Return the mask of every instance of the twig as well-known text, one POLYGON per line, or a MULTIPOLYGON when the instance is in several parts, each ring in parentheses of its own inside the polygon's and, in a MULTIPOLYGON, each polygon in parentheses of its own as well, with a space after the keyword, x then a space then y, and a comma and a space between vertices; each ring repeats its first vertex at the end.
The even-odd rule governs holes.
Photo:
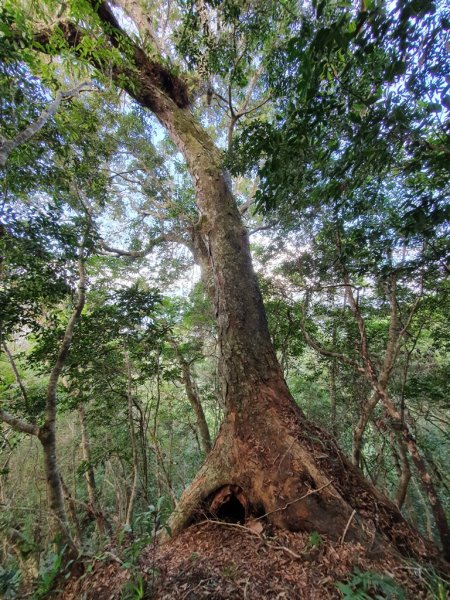
MULTIPOLYGON (((208 519, 196 524, 201 525, 208 523, 212 523, 220 525, 227 527, 237 528, 248 532, 261 538, 260 534, 245 526, 235 523, 230 523, 222 521, 208 519)), ((266 545, 272 548, 285 551, 293 557, 297 559, 303 559, 303 557, 285 546, 278 544, 273 544, 266 540, 262 540, 266 545)), ((325 485, 328 485, 332 482, 330 482, 325 485)), ((319 491, 318 489, 313 491, 319 491)), ((292 501, 294 502, 298 500, 292 501)), ((254 519, 255 521, 258 519, 254 519)))
POLYGON ((199 588, 204 582, 206 581, 202 580, 193 588, 188 590, 183 596, 182 600, 185 600, 188 596, 199 588))
POLYGON ((110 551, 105 551, 102 553, 102 557, 103 556, 110 558, 114 561, 121 565, 123 564, 123 562, 117 555, 110 551))
POLYGON ((304 560, 305 557, 298 554, 293 551, 287 547, 282 545, 269 543, 270 542, 266 542, 269 547, 276 549, 282 550, 284 551, 293 557, 297 559, 304 560))
POLYGON ((293 500, 289 502, 282 507, 280 507, 268 512, 261 516, 256 518, 255 520, 260 520, 271 514, 284 510, 291 505, 302 500, 311 495, 317 493, 332 484, 332 480, 327 482, 327 483, 316 489, 310 490, 305 494, 300 497, 293 500))
POLYGON ((10 363, 12 369, 17 383, 19 387, 24 401, 26 406, 29 406, 28 398, 26 389, 23 383, 18 369, 15 362, 14 358, 7 345, 5 341, 1 337, 1 333, 0 336, 1 343, 10 363))
POLYGON ((261 537, 260 534, 247 527, 244 526, 237 523, 232 523, 210 519, 207 519, 196 524, 199 525, 203 525, 209 523, 211 523, 229 527, 241 529, 259 537, 261 537))
POLYGON ((351 514, 349 518, 345 528, 343 534, 341 538, 340 544, 342 545, 343 544, 350 525, 356 513, 356 510, 354 509, 351 514))
MULTIPOLYGON (((295 437, 290 445, 279 460, 278 465, 278 472, 280 469, 281 465, 283 461, 286 457, 288 453, 290 453, 291 450, 294 444, 297 440, 296 441, 295 437)), ((278 456, 277 459, 278 461, 278 456)))

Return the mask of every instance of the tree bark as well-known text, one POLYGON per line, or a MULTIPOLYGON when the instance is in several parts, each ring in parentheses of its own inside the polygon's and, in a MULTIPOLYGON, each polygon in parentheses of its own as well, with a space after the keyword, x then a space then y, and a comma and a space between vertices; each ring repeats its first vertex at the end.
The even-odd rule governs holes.
MULTIPOLYGON (((396 291, 396 275, 392 276, 390 286, 385 287, 391 310, 387 345, 383 364, 378 374, 369 353, 364 319, 354 295, 345 266, 341 264, 347 290, 349 302, 360 332, 361 344, 360 351, 364 366, 364 374, 367 380, 372 386, 374 393, 362 414, 358 425, 359 443, 361 443, 362 434, 373 410, 380 398, 391 421, 391 426, 402 434, 404 446, 408 452, 417 471, 424 491, 428 498, 438 531, 444 554, 450 561, 450 531, 446 515, 442 504, 438 496, 425 460, 420 451, 416 441, 403 417, 403 408, 399 411, 394 404, 388 394, 388 382, 398 354, 403 337, 409 326, 420 300, 420 294, 416 299, 406 320, 406 324, 400 329, 399 324, 396 291)), ((338 237, 338 250, 340 248, 338 237)))
POLYGON ((196 425, 202 451, 206 455, 211 451, 212 445, 209 429, 201 402, 199 395, 198 388, 194 379, 193 379, 190 366, 188 362, 183 356, 178 347, 174 344, 176 354, 181 368, 182 374, 181 378, 185 387, 187 397, 196 417, 196 425))
POLYGON ((81 433, 81 446, 83 459, 85 463, 85 478, 89 501, 89 505, 91 512, 94 516, 97 532, 99 536, 104 536, 105 532, 105 518, 99 506, 97 490, 94 469, 92 463, 91 451, 90 447, 89 438, 86 425, 86 421, 84 405, 80 404, 78 409, 81 433))
POLYGON ((56 113, 62 101, 78 95, 82 89, 87 84, 81 83, 72 90, 62 91, 58 91, 54 101, 49 104, 41 113, 37 119, 20 132, 13 139, 8 139, 0 135, 0 167, 5 167, 10 154, 19 146, 27 142, 41 130, 45 125, 56 113))
POLYGON ((67 485, 60 474, 60 478, 63 495, 67 503, 74 529, 74 541, 77 546, 80 547, 82 542, 82 537, 80 524, 77 513, 76 501, 72 495, 67 485))
POLYGON ((75 325, 81 314, 85 303, 86 274, 84 264, 84 241, 83 239, 78 264, 79 273, 78 290, 78 300, 67 324, 54 366, 51 371, 47 388, 46 408, 44 425, 39 428, 38 437, 43 447, 45 472, 50 505, 53 514, 55 518, 55 530, 61 535, 63 542, 68 543, 73 554, 78 551, 71 537, 69 526, 64 504, 64 497, 57 458, 56 431, 57 399, 57 384, 69 352, 75 325))
MULTIPOLYGON (((170 522, 172 532, 176 533, 189 524, 196 515, 208 508, 208 500, 222 487, 230 484, 243 490, 248 504, 255 513, 266 514, 275 525, 293 530, 314 530, 339 538, 344 530, 354 509, 373 516, 379 510, 383 515, 379 522, 384 534, 392 538, 392 531, 396 530, 396 546, 409 547, 407 528, 397 508, 374 489, 349 463, 330 437, 309 424, 289 393, 271 343, 263 303, 251 262, 248 238, 231 191, 227 175, 222 169, 220 154, 205 131, 197 124, 189 111, 178 106, 158 90, 152 91, 159 98, 151 103, 151 107, 185 157, 193 177, 201 220, 196 232, 197 259, 212 280, 213 299, 219 333, 220 367, 223 401, 226 408, 226 417, 215 445, 199 473, 178 503, 170 522)), ((359 516, 352 520, 347 539, 366 539, 359 516)), ((146 98, 132 92, 136 99, 145 105, 146 98)))
MULTIPOLYGON (((197 260, 210 278, 218 330, 222 392, 226 416, 215 444, 195 479, 182 496, 170 521, 171 532, 176 533, 212 509, 217 492, 225 486, 240 499, 244 511, 266 516, 274 525, 294 530, 318 531, 338 539, 346 530, 346 538, 368 542, 374 539, 362 525, 364 521, 371 520, 373 528, 404 552, 423 553, 423 543, 406 524, 396 506, 377 492, 351 464, 337 447, 332 437, 308 422, 289 392, 272 345, 261 295, 252 265, 248 237, 232 193, 228 174, 223 170, 221 153, 188 109, 182 82, 174 76, 162 77, 161 70, 126 35, 105 2, 91 2, 103 24, 110 43, 117 47, 122 36, 133 51, 132 64, 128 69, 118 65, 108 70, 116 80, 139 104, 154 113, 186 160, 195 188, 200 220, 193 232, 197 260)), ((75 48, 80 41, 71 28, 67 29, 66 38, 75 48)), ((101 68, 98 57, 93 57, 94 66, 101 68)))
POLYGON ((128 419, 132 454, 132 466, 133 478, 129 496, 126 514, 125 525, 129 527, 131 526, 133 512, 138 486, 139 471, 136 435, 134 424, 132 389, 132 383, 131 364, 129 354, 127 351, 126 356, 127 380, 128 419))
MULTIPOLYGON (((72 538, 64 502, 64 492, 57 457, 56 432, 57 400, 57 385, 69 351, 76 323, 83 309, 85 301, 85 290, 86 280, 84 250, 85 240, 83 240, 79 253, 78 268, 79 275, 78 286, 78 299, 67 324, 62 341, 59 347, 55 363, 51 371, 47 387, 45 414, 44 424, 40 427, 16 417, 0 408, 0 418, 14 429, 23 433, 37 436, 42 446, 44 458, 44 468, 46 479, 48 499, 53 518, 53 532, 59 536, 58 545, 66 544, 69 548, 69 554, 73 557, 77 555, 78 549, 72 538)), ((27 398, 26 391, 22 390, 23 395, 25 391, 24 399, 27 398)))
POLYGON ((363 406, 357 423, 354 428, 352 438, 352 462, 357 467, 361 467, 361 455, 363 436, 374 409, 379 401, 379 396, 378 392, 374 392, 368 401, 363 406))
POLYGON ((406 450, 402 439, 397 438, 396 432, 391 432, 391 440, 394 457, 399 476, 399 480, 395 497, 395 501, 400 511, 401 510, 405 502, 411 477, 411 471, 406 450), (398 448, 398 454, 397 456, 396 448, 398 448))

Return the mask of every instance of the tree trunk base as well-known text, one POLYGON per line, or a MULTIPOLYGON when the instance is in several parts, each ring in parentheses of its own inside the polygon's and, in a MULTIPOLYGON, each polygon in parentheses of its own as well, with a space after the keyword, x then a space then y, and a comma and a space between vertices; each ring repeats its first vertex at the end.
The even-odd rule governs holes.
POLYGON ((176 535, 191 524, 209 518, 241 522, 249 518, 265 519, 276 527, 296 531, 319 532, 337 540, 357 541, 376 551, 387 545, 394 547, 403 554, 420 558, 436 556, 437 550, 408 525, 395 505, 374 488, 341 452, 332 436, 310 423, 294 403, 282 378, 276 390, 273 386, 260 388, 258 394, 246 403, 246 410, 230 412, 222 427, 213 449, 194 480, 182 496, 169 522, 171 534, 176 535))

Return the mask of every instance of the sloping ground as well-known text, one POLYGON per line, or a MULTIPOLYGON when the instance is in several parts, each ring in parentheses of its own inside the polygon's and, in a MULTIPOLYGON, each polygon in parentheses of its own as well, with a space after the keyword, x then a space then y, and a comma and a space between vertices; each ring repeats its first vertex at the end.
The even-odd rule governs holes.
POLYGON ((267 599, 292 600, 298 599, 323 600, 342 597, 335 583, 350 581, 353 591, 368 591, 370 597, 420 599, 439 597, 431 593, 423 577, 423 570, 416 565, 406 563, 393 553, 375 556, 373 551, 355 543, 334 542, 314 534, 261 530, 260 523, 251 522, 249 528, 232 524, 207 521, 193 526, 171 541, 156 549, 149 547, 145 549, 135 573, 125 569, 117 562, 97 562, 91 571, 81 578, 70 580, 59 596, 59 600, 113 600, 139 598, 153 598, 157 600, 263 600, 267 599))

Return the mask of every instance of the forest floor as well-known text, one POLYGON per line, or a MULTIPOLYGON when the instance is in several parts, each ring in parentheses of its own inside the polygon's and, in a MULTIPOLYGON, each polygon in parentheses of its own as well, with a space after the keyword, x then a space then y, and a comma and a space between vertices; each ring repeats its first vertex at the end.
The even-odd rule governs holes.
POLYGON ((230 599, 249 600, 275 599, 284 600, 306 599, 369 598, 411 599, 446 598, 445 594, 433 593, 425 579, 426 569, 414 563, 408 563, 391 552, 376 556, 361 545, 343 541, 334 542, 318 534, 294 533, 283 530, 262 531, 260 523, 250 523, 250 527, 218 522, 208 521, 190 527, 177 537, 158 547, 152 546, 145 548, 134 568, 125 568, 117 560, 112 562, 98 561, 81 577, 70 579, 58 596, 59 600, 127 600, 138 599, 173 600, 226 600, 230 599), (338 590, 338 582, 348 586, 347 592, 338 590))

